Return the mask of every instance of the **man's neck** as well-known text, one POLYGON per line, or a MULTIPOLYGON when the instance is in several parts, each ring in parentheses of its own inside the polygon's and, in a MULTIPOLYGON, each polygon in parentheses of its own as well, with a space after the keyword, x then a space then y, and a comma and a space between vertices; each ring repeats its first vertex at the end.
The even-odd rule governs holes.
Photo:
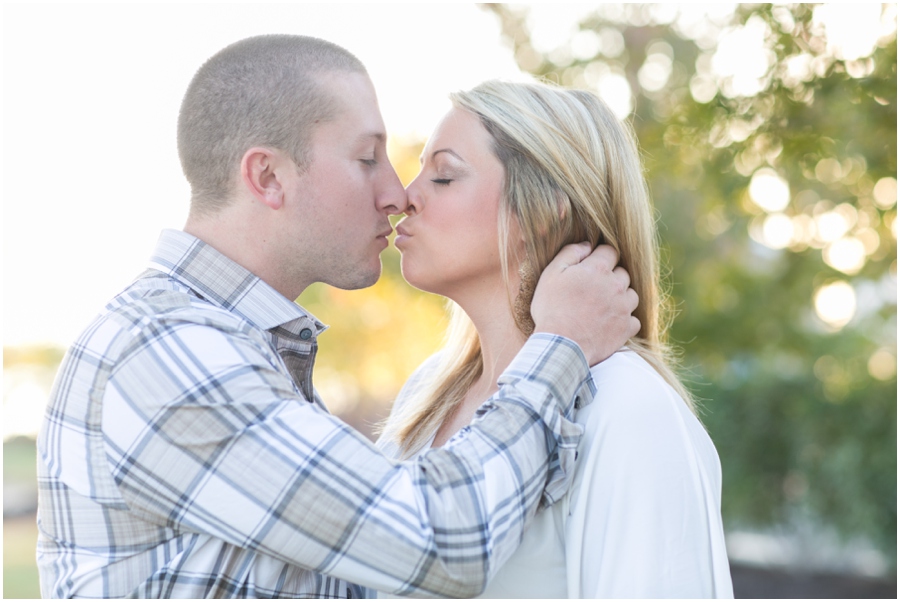
POLYGON ((208 244, 264 281, 289 300, 295 300, 311 283, 284 269, 284 259, 276 252, 278 245, 271 230, 265 229, 265 221, 256 216, 244 215, 248 211, 230 205, 215 213, 201 216, 189 215, 183 230, 208 244))

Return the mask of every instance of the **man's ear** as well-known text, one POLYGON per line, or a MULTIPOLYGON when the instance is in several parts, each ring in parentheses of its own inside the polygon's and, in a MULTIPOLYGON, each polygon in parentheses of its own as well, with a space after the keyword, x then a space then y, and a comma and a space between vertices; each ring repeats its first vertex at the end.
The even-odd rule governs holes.
POLYGON ((242 158, 240 167, 242 183, 249 193, 259 202, 272 209, 280 209, 284 203, 284 189, 276 168, 282 160, 279 154, 272 149, 261 147, 254 147, 247 150, 242 158))

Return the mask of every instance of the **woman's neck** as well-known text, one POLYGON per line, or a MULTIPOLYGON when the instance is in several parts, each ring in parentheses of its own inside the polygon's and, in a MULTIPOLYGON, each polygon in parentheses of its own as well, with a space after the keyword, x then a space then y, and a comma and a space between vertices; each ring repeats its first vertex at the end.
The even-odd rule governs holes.
POLYGON ((479 308, 478 315, 473 317, 473 312, 463 308, 473 321, 479 337, 482 352, 483 370, 481 379, 490 384, 492 394, 497 390, 496 383, 499 377, 508 366, 524 344, 526 337, 518 328, 515 323, 508 303, 504 299, 502 304, 494 308, 479 308))
POLYGON ((460 296, 454 300, 466 313, 472 321, 480 341, 483 364, 482 373, 455 409, 438 429, 433 446, 440 447, 461 428, 470 423, 478 407, 498 390, 497 380, 523 346, 527 337, 517 328, 505 290, 496 290, 468 296, 460 296))
POLYGON ((496 389, 496 381, 522 347, 527 338, 517 327, 512 311, 512 304, 519 286, 518 272, 510 270, 508 284, 503 282, 498 273, 496 280, 480 283, 451 297, 465 312, 473 323, 479 338, 482 352, 483 366, 482 380, 492 386, 491 395, 496 389))

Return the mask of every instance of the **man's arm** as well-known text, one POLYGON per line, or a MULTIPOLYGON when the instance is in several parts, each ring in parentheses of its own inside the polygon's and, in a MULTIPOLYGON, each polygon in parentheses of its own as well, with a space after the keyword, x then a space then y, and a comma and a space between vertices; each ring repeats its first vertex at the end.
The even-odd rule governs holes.
POLYGON ((512 552, 545 487, 550 453, 557 444, 550 422, 565 436, 560 411, 584 384, 588 368, 577 347, 562 338, 536 334, 505 376, 493 405, 453 443, 412 463, 398 465, 386 459, 370 443, 345 424, 297 396, 288 377, 269 363, 252 340, 202 325, 172 323, 154 329, 155 344, 146 348, 152 359, 135 350, 110 379, 105 400, 104 425, 113 476, 130 510, 145 520, 178 530, 208 533, 239 546, 384 591, 419 595, 470 596, 481 592, 493 567, 512 552), (219 353, 185 353, 185 349, 214 349, 219 353), (152 387, 147 387, 148 366, 155 366, 152 387))

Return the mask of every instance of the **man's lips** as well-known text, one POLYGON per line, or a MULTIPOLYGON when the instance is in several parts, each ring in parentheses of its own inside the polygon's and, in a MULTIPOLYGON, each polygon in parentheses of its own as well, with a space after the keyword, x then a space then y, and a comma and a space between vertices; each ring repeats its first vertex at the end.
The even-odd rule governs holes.
POLYGON ((380 233, 376 236, 376 240, 377 240, 382 244, 382 248, 386 248, 389 244, 388 237, 393 231, 393 228, 390 227, 380 233))

